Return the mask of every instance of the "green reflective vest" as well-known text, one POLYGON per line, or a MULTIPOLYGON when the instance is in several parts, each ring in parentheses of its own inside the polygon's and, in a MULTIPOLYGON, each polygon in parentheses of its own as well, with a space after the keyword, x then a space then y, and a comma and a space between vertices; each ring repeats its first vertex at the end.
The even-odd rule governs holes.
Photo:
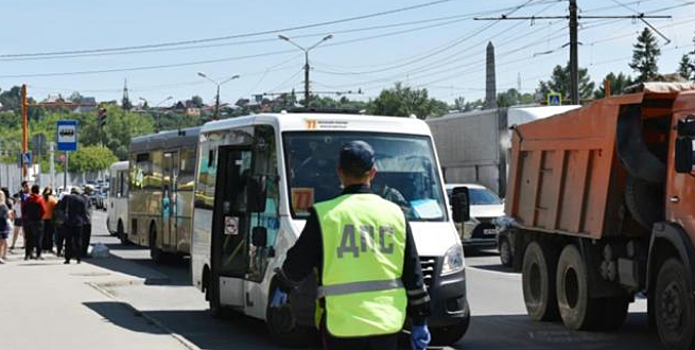
MULTIPOLYGON (((318 299, 325 299, 325 319, 327 330, 335 337, 358 337, 391 334, 399 332, 405 321, 407 298, 401 279, 403 268, 406 239, 405 219, 400 207, 374 194, 347 194, 328 201, 316 204, 315 208, 322 233, 323 257, 322 283, 318 291, 318 299)), ((317 320, 320 320, 322 310, 317 307, 317 320)))

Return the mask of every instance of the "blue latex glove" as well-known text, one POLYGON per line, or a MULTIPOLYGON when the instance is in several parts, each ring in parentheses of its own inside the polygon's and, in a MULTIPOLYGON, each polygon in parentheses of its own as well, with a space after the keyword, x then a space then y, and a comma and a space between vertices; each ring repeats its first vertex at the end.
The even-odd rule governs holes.
POLYGON ((411 344, 413 350, 425 350, 430 342, 431 340, 431 336, 429 331, 426 325, 421 326, 413 326, 411 330, 411 344))
POLYGON ((270 307, 277 308, 278 308, 286 304, 288 299, 288 295, 280 290, 279 288, 276 288, 273 295, 270 303, 270 307))

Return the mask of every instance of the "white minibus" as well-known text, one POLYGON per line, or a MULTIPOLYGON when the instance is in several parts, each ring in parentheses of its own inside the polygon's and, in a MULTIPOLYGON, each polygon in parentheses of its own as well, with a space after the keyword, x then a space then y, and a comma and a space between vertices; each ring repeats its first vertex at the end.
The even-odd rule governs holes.
POLYGON ((204 292, 213 314, 228 308, 265 321, 271 336, 281 344, 296 345, 308 342, 314 322, 316 278, 309 278, 290 297, 290 304, 282 308, 268 308, 268 302, 275 283, 275 268, 280 266, 301 232, 313 204, 340 195, 341 189, 336 172, 339 147, 350 140, 364 140, 374 147, 378 172, 372 184, 372 191, 400 205, 411 224, 431 300, 432 314, 428 322, 435 344, 453 344, 463 336, 468 328, 469 310, 467 301, 463 249, 452 219, 432 138, 427 124, 418 119, 359 115, 305 113, 279 113, 254 115, 205 123, 200 132, 195 180, 191 263, 193 284, 204 292))

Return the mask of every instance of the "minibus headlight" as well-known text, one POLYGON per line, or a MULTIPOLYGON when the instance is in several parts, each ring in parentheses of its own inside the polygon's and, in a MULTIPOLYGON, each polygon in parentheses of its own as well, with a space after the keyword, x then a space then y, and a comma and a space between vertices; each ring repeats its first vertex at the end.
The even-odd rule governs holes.
POLYGON ((461 245, 458 244, 451 247, 445 254, 442 267, 441 276, 450 275, 459 272, 463 270, 465 266, 463 249, 461 245))

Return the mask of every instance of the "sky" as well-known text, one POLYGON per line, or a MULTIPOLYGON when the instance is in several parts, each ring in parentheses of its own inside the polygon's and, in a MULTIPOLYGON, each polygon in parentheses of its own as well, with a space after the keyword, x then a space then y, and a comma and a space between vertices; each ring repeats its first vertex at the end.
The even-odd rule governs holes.
MULTIPOLYGON (((566 64, 569 54, 567 21, 563 19, 526 21, 475 21, 472 16, 567 16, 568 0, 450 0, 389 14, 302 29, 296 27, 357 17, 435 2, 431 0, 342 0, 256 0, 252 1, 192 0, 21 0, 2 5, 0 26, 0 89, 26 83, 30 94, 39 100, 58 93, 68 97, 73 91, 102 100, 120 99, 126 79, 131 101, 138 103, 146 99, 151 107, 167 99, 184 100, 199 94, 208 104, 213 102, 216 85, 198 75, 198 71, 219 82, 237 74, 241 77, 221 86, 221 101, 232 102, 258 94, 302 91, 304 53, 289 43, 278 38, 281 33, 303 47, 311 46, 330 33, 334 36, 310 51, 312 90, 332 96, 331 92, 363 92, 346 96, 366 101, 397 82, 416 88, 427 88, 431 96, 450 102, 460 95, 471 101, 485 95, 485 47, 490 40, 496 47, 498 91, 520 87, 523 92, 533 92, 540 81, 548 79, 555 64, 566 64), (159 46, 117 51, 83 52, 94 50, 150 45, 215 38, 177 46, 159 46), (34 55, 66 51, 72 54, 40 56, 34 55), (261 31, 266 34, 240 36, 261 31)), ((581 16, 638 14, 673 15, 671 19, 648 20, 669 39, 657 38, 663 50, 658 65, 662 73, 674 73, 682 55, 694 49, 695 0, 578 0, 581 16)), ((588 68, 592 80, 599 81, 609 72, 632 73, 628 65, 636 35, 646 25, 639 20, 580 20, 580 66, 588 68)))

